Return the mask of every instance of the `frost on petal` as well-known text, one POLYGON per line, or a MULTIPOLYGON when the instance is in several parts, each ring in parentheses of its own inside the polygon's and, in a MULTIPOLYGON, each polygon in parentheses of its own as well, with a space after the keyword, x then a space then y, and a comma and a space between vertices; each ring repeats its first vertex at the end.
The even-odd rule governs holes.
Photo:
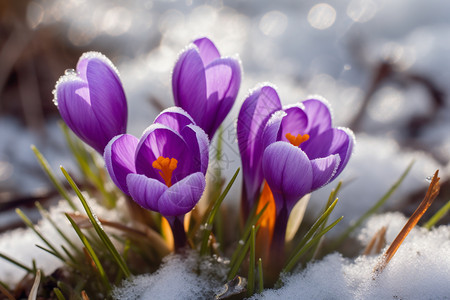
POLYGON ((162 124, 178 132, 180 132, 186 126, 190 124, 196 124, 192 118, 186 111, 179 107, 174 106, 166 109, 159 114, 155 119, 154 123, 162 124))
POLYGON ((134 158, 136 149, 138 142, 137 138, 128 134, 123 134, 112 139, 105 148, 104 158, 106 167, 109 174, 114 183, 126 194, 130 195, 126 184, 126 178, 128 174, 136 172, 134 158))
POLYGON ((144 175, 136 174, 129 174, 126 178, 126 180, 129 192, 134 201, 144 208, 147 209, 159 212, 158 207, 158 201, 161 196, 168 188, 167 186, 159 181, 152 178, 149 178, 144 175))
POLYGON ((185 110, 190 114, 197 124, 199 124, 199 120, 201 120, 206 110, 206 78, 203 63, 199 54, 196 49, 189 49, 181 54, 174 68, 172 76, 172 86, 175 104, 185 110))
POLYGON ((313 180, 313 170, 310 161, 304 152, 300 149, 288 143, 280 141, 272 144, 267 147, 264 152, 262 161, 262 165, 264 177, 273 193, 277 203, 277 207, 281 207, 283 203, 278 203, 283 200, 289 212, 299 199, 311 191, 313 180))
POLYGON ((340 159, 339 155, 335 154, 324 158, 318 158, 311 161, 313 175, 312 190, 317 189, 330 182, 335 175, 340 163, 340 159))
POLYGON ((210 39, 209 39, 205 37, 196 40, 193 42, 197 47, 198 49, 204 65, 205 66, 209 64, 214 60, 220 58, 220 54, 218 50, 210 39))
POLYGON ((167 189, 160 197, 158 203, 158 211, 164 216, 179 216, 185 214, 193 209, 200 199, 206 186, 205 176, 201 172, 197 172, 188 176, 167 189))

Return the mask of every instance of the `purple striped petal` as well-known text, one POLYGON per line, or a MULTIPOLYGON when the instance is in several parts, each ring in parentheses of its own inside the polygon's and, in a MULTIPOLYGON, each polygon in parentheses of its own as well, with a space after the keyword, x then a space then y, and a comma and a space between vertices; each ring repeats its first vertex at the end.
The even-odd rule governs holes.
POLYGON ((115 137, 109 142, 105 148, 104 157, 107 170, 112 180, 125 194, 129 195, 129 193, 126 182, 127 175, 131 173, 136 173, 136 170, 134 160, 136 150, 138 143, 138 138, 128 134, 124 134, 115 137))
POLYGON ((100 153, 103 153, 104 148, 112 137, 105 136, 100 124, 91 108, 87 84, 81 81, 78 77, 72 76, 63 76, 56 85, 56 90, 58 109, 63 120, 74 133, 81 139, 100 153))
POLYGON ((159 200, 161 196, 164 192, 168 190, 167 186, 159 181, 152 178, 149 178, 144 175, 136 174, 129 174, 126 178, 128 189, 130 194, 134 201, 144 208, 155 211, 159 212, 159 200))
POLYGON ((220 58, 220 54, 218 50, 212 41, 205 37, 196 40, 192 43, 196 45, 198 49, 203 62, 204 66, 206 66, 214 60, 220 58))
POLYGON ((313 181, 313 170, 310 161, 305 153, 301 149, 286 142, 281 141, 272 144, 265 149, 262 161, 262 165, 264 176, 274 196, 276 202, 277 210, 281 209, 285 204, 289 214, 293 207, 300 198, 311 192, 313 181))
POLYGON ((207 111, 203 115, 202 119, 198 121, 198 125, 203 128, 211 140, 218 128, 230 111, 234 103, 238 93, 241 81, 240 63, 236 60, 231 58, 224 58, 222 59, 217 59, 206 67, 205 74, 207 81, 207 111))
POLYGON ((196 124, 192 118, 186 111, 179 107, 174 106, 166 109, 159 114, 155 119, 154 123, 162 124, 172 129, 177 132, 181 132, 184 127, 190 124, 196 124))
POLYGON ((206 186, 206 181, 204 176, 201 172, 197 172, 188 176, 175 184, 165 191, 158 200, 158 211, 164 216, 178 216, 183 215, 192 210, 201 198, 206 186))
POLYGON ((191 159, 188 161, 191 163, 191 167, 189 169, 191 173, 200 171, 205 175, 208 167, 209 155, 209 141, 208 137, 204 131, 198 126, 194 125, 188 125, 180 133, 183 138, 190 149, 191 155, 191 159))
POLYGON ((303 134, 307 133, 307 128, 309 120, 307 114, 303 110, 303 109, 298 106, 293 106, 282 110, 286 113, 286 116, 282 119, 281 124, 281 130, 279 138, 283 141, 289 142, 288 141, 285 134, 289 133, 293 135, 293 136, 297 136, 299 134, 303 135, 303 134))
POLYGON ((127 106, 126 99, 121 82, 117 73, 111 62, 107 58, 102 55, 93 53, 89 53, 82 56, 80 61, 85 60, 87 61, 85 74, 88 85, 91 105, 95 115, 102 127, 105 135, 111 138, 119 134, 126 132, 127 118, 127 106))
POLYGON ((192 48, 183 52, 176 63, 172 76, 172 86, 175 104, 187 111, 192 118, 197 122, 204 116, 207 106, 206 100, 207 86, 203 63, 201 58, 197 49, 192 48))
POLYGON ((263 150, 262 134, 263 134, 264 125, 273 113, 281 108, 281 102, 274 88, 268 86, 264 86, 253 91, 246 99, 242 105, 238 116, 237 127, 237 136, 239 148, 241 156, 244 180, 244 187, 247 201, 249 201, 249 208, 253 205, 255 199, 259 193, 259 190, 263 180, 263 176, 261 166, 261 162, 263 150))
POLYGON ((281 127, 282 121, 286 114, 283 110, 279 110, 271 115, 270 119, 267 122, 264 128, 262 136, 263 148, 264 149, 271 144, 277 141, 281 141, 281 127))
POLYGON ((327 157, 311 160, 311 164, 313 173, 313 177, 312 190, 315 190, 321 187, 330 182, 335 175, 340 163, 340 159, 339 155, 335 154, 336 155, 331 155, 327 157))
POLYGON ((310 99, 302 102, 305 108, 304 109, 308 117, 309 122, 308 125, 308 134, 312 137, 318 135, 331 128, 332 124, 332 119, 328 105, 324 101, 316 99, 310 99))

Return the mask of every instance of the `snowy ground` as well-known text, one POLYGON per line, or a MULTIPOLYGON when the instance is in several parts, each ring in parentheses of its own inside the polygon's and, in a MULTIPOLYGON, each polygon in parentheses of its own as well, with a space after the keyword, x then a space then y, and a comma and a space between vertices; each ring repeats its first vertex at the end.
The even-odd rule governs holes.
MULTIPOLYGON (((136 0, 127 2, 127 6, 121 1, 53 1, 35 0, 28 8, 28 23, 33 28, 56 22, 67 25, 68 40, 76 47, 87 47, 107 53, 109 49, 114 49, 113 60, 120 71, 129 103, 129 132, 139 136, 159 112, 155 102, 166 108, 173 104, 170 81, 172 68, 179 52, 194 38, 206 35, 214 41, 223 55, 239 55, 245 73, 237 102, 224 124, 224 159, 219 164, 228 179, 240 164, 233 128, 239 107, 249 90, 259 83, 268 81, 276 85, 283 103, 287 104, 302 100, 313 93, 326 97, 333 108, 335 125, 346 126, 354 119, 373 80, 374 72, 383 60, 395 64, 397 81, 388 79, 374 93, 356 133, 357 142, 354 155, 340 178, 350 183, 342 190, 335 215, 344 215, 341 229, 370 207, 400 175, 412 159, 417 160, 411 173, 385 208, 397 208, 409 194, 427 187, 426 178, 438 168, 443 182, 450 174, 450 77, 449 43, 450 39, 450 3, 439 1, 375 0, 329 1, 319 4, 315 1, 166 1, 136 0), (426 85, 404 81, 412 74, 426 77, 445 93, 443 106, 435 113, 426 85), (413 136, 409 132, 409 121, 415 117, 428 117, 431 113, 432 119, 413 136)), ((397 297, 403 299, 446 298, 450 293, 447 283, 450 279, 449 242, 449 227, 442 226, 430 232, 416 230, 407 240, 380 278, 373 282, 371 272, 377 257, 360 257, 350 261, 335 253, 287 279, 281 291, 267 291, 264 295, 268 300, 277 297, 292 298, 299 289, 308 298, 339 298, 372 299, 397 297)), ((40 173, 23 171, 28 166, 40 170, 28 145, 36 143, 55 168, 60 164, 75 171, 54 121, 48 121, 48 135, 52 140, 47 143, 12 120, 3 118, 0 122, 0 193, 13 192, 20 188, 25 194, 50 187, 40 173)), ((388 224, 388 243, 405 220, 394 213, 372 218, 361 233, 360 240, 364 243, 381 224, 388 224)), ((25 248, 13 234, 25 234, 21 233, 6 233, 0 237, 0 252, 17 253, 14 249, 25 248)), ((307 211, 316 214, 333 185, 313 194, 307 211)), ((170 272, 187 272, 187 282, 195 282, 182 263, 178 269, 169 263, 157 274, 164 277, 170 272)), ((0 280, 6 280, 13 271, 0 260, 0 280)), ((238 182, 227 200, 230 205, 237 201, 240 188, 238 182)), ((17 258, 38 255, 39 250, 34 249, 17 258)))

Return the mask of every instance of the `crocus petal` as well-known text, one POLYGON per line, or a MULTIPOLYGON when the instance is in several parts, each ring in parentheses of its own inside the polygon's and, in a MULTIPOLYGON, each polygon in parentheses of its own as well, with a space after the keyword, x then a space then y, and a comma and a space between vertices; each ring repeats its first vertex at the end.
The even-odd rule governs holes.
POLYGON ((172 86, 175 104, 181 107, 188 112, 198 125, 198 121, 201 120, 205 113, 207 105, 206 100, 206 80, 203 63, 199 53, 196 49, 191 48, 183 52, 176 63, 172 76, 172 86))
POLYGON ((62 118, 72 131, 81 139, 100 153, 103 153, 105 146, 113 136, 110 137, 105 135, 102 128, 93 111, 90 104, 89 91, 86 83, 82 81, 79 77, 73 76, 62 76, 56 86, 56 96, 58 109, 62 118))
POLYGON ((221 59, 217 59, 208 65, 205 70, 205 74, 207 82, 207 111, 203 113, 202 117, 196 124, 202 127, 211 139, 218 128, 230 111, 235 101, 239 90, 241 79, 240 63, 235 59, 231 58, 223 58, 221 59))
POLYGON ((126 99, 122 85, 116 69, 109 60, 102 54, 95 52, 88 52, 81 57, 79 64, 83 66, 83 61, 87 61, 85 75, 80 71, 81 76, 85 76, 88 85, 91 105, 94 113, 102 126, 105 135, 111 138, 119 134, 126 132, 127 118, 127 104, 126 99))
POLYGON ((305 108, 304 109, 308 117, 308 134, 312 137, 318 135, 331 128, 332 124, 332 119, 328 105, 324 101, 317 99, 310 99, 302 102, 305 108))
POLYGON ((196 40, 192 43, 196 45, 198 49, 204 65, 205 66, 212 62, 214 60, 218 58, 220 58, 220 54, 218 50, 212 41, 205 37, 196 40))
POLYGON ((164 182, 158 171, 152 167, 152 163, 160 156, 167 158, 175 158, 178 162, 177 168, 172 172, 172 184, 190 174, 190 164, 189 162, 192 158, 188 147, 182 136, 175 131, 161 124, 152 124, 146 131, 140 140, 136 150, 135 162, 136 166, 136 172, 161 181, 164 182))
POLYGON ((206 181, 202 172, 198 172, 188 176, 167 189, 161 196, 158 201, 158 211, 164 216, 179 216, 185 214, 193 209, 200 199, 206 186, 206 181))
POLYGON ((311 164, 313 173, 313 177, 312 190, 318 189, 331 181, 335 174, 338 168, 340 163, 340 159, 339 155, 335 154, 336 155, 331 155, 327 157, 311 160, 311 164))
POLYGON ((107 170, 112 180, 125 194, 129 195, 129 193, 126 182, 127 175, 131 173, 136 173, 136 170, 134 161, 135 153, 138 143, 138 138, 128 134, 124 134, 115 137, 109 142, 105 148, 104 157, 107 170))
POLYGON ((262 136, 263 148, 264 149, 271 144, 277 141, 281 141, 281 126, 283 118, 287 115, 284 111, 285 110, 279 110, 272 114, 270 118, 267 122, 264 128, 262 136))
POLYGON ((144 208, 149 210, 158 211, 158 201, 161 196, 168 188, 167 186, 159 181, 152 178, 149 178, 144 175, 136 174, 129 174, 126 178, 128 189, 130 194, 134 201, 144 208))
POLYGON ((264 177, 273 193, 277 207, 277 212, 285 205, 289 213, 297 201, 302 197, 311 191, 313 180, 313 170, 310 161, 305 153, 301 149, 286 142, 279 141, 270 145, 265 149, 262 160, 262 165, 264 177))
POLYGON ((288 142, 287 137, 286 139, 286 134, 289 133, 295 136, 299 134, 303 135, 303 134, 307 133, 308 117, 301 107, 297 106, 293 106, 288 108, 284 109, 286 116, 282 119, 280 136, 281 140, 288 142))
POLYGON ((246 199, 250 200, 249 206, 252 206, 256 196, 259 194, 259 190, 263 180, 263 176, 261 166, 261 161, 263 150, 262 136, 264 125, 268 120, 272 113, 281 109, 281 102, 274 88, 268 86, 264 86, 253 91, 246 99, 242 105, 238 116, 237 125, 237 136, 239 149, 241 156, 244 180, 244 187, 246 191, 246 199))
POLYGON ((180 133, 183 138, 190 149, 191 154, 191 158, 189 161, 191 165, 189 173, 201 171, 205 175, 208 167, 209 155, 209 141, 208 137, 204 131, 198 126, 192 124, 185 127, 180 133))
POLYGON ((196 124, 192 118, 186 111, 179 107, 174 106, 166 109, 159 114, 155 119, 154 123, 162 124, 178 132, 180 132, 186 126, 190 124, 196 124))
POLYGON ((308 156, 311 160, 322 157, 326 157, 332 154, 338 154, 340 158, 340 164, 333 177, 338 176, 348 162, 353 146, 353 136, 350 130, 346 130, 339 128, 330 128, 318 136, 315 137, 308 142, 303 149, 308 156))

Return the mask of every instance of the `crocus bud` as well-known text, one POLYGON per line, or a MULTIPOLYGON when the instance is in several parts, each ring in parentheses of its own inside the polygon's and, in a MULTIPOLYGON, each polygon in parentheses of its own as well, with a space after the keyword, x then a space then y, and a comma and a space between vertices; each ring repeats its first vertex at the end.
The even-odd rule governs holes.
POLYGON ((97 52, 87 52, 82 55, 78 62, 76 70, 66 70, 65 74, 61 76, 56 85, 54 93, 55 98, 54 102, 57 106, 61 116, 64 121, 73 132, 82 140, 92 147, 102 155, 105 147, 111 139, 117 135, 125 133, 127 124, 127 106, 125 94, 116 68, 107 57, 97 52))
POLYGON ((189 113, 197 124, 206 132, 211 140, 218 128, 232 108, 239 90, 241 79, 241 69, 238 59, 221 57, 215 45, 208 38, 202 38, 194 41, 192 45, 182 52, 177 61, 173 71, 172 80, 172 86, 175 104, 189 113))

